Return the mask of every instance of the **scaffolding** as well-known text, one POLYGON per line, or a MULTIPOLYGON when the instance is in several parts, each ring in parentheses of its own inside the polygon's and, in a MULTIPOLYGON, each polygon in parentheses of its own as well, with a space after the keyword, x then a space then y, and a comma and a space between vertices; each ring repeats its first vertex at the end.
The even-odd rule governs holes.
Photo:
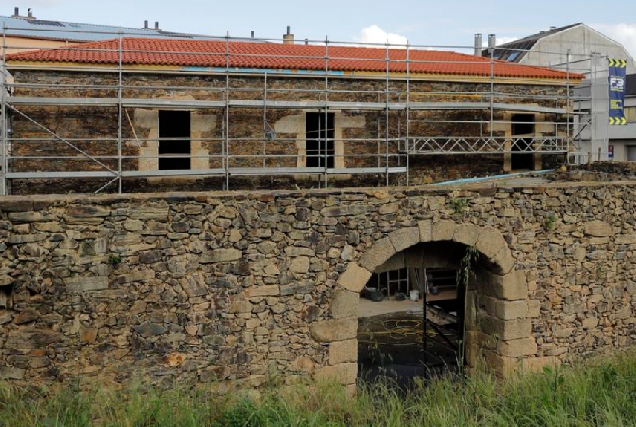
MULTIPOLYGON (((297 44, 320 47, 320 55, 301 57, 305 61, 322 62, 322 69, 259 68, 234 65, 268 57, 268 53, 238 54, 231 49, 232 43, 281 43, 272 39, 212 37, 208 40, 225 44, 225 51, 212 54, 224 60, 225 66, 140 67, 125 61, 129 54, 156 54, 169 56, 175 52, 127 51, 125 33, 103 34, 105 40, 114 38, 113 48, 75 47, 90 53, 116 55, 116 63, 66 64, 51 63, 45 67, 8 60, 5 53, 10 48, 13 28, 3 28, 2 47, 2 124, 0 170, 0 195, 9 194, 13 180, 97 180, 95 191, 122 191, 126 179, 158 179, 168 177, 214 177, 222 181, 224 189, 231 189, 233 178, 283 176, 312 179, 320 186, 340 177, 361 175, 378 177, 386 186, 394 176, 401 185, 412 183, 410 163, 419 156, 482 154, 518 155, 565 154, 576 151, 575 110, 572 88, 580 83, 580 71, 565 63, 565 76, 560 80, 508 77, 494 69, 509 65, 493 58, 493 49, 486 61, 490 75, 472 76, 450 74, 423 75, 413 71, 414 66, 427 62, 413 58, 414 52, 428 49, 449 50, 443 46, 393 45, 357 45, 349 47, 383 50, 383 72, 343 72, 334 65, 343 61, 368 64, 370 59, 333 53, 347 44, 328 40, 306 41, 297 44), (185 137, 165 137, 147 130, 140 131, 135 113, 139 111, 185 111, 205 115, 208 127, 185 137), (308 112, 321 114, 318 129, 302 129, 302 119, 292 131, 279 124, 283 118, 308 112), (184 139, 202 149, 185 153, 144 152, 141 148, 184 139), (160 159, 176 159, 189 158, 190 168, 157 168, 160 159), (349 127, 331 124, 330 114, 338 114, 354 122, 357 116, 365 118, 349 127), (73 113, 75 128, 63 126, 65 111, 73 113), (105 124, 102 129, 91 129, 96 123, 77 123, 77 116, 105 124), (252 126, 247 131, 238 120, 238 116, 249 116, 252 126), (307 142, 312 131, 315 135, 316 146, 311 151, 307 142), (39 79, 45 72, 59 73, 60 78, 39 79), (69 75, 82 76, 74 81, 69 75)), ((467 55, 465 60, 440 60, 436 65, 459 67, 475 62, 467 55)), ((195 57, 207 54, 192 50, 178 53, 195 57)))

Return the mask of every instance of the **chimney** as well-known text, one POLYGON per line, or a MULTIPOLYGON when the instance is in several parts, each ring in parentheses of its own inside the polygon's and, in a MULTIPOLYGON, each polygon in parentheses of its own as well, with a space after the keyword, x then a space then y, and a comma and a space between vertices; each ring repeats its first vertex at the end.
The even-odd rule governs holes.
POLYGON ((489 34, 488 37, 488 47, 489 49, 493 49, 495 48, 497 43, 496 40, 496 35, 494 34, 489 34))
POLYGON ((148 20, 144 20, 144 29, 148 29, 148 20))
POLYGON ((19 13, 19 7, 14 7, 14 15, 11 17, 16 17, 16 18, 20 16, 19 13))
POLYGON ((29 8, 28 9, 27 19, 32 20, 32 19, 36 19, 33 15, 32 10, 33 9, 29 8))
POLYGON ((255 37, 255 33, 252 29, 251 34, 251 38, 254 38, 255 37))
POLYGON ((159 24, 159 22, 157 21, 155 21, 155 25, 154 29, 158 30, 160 29, 159 24))
POLYGON ((477 56, 482 56, 483 44, 483 37, 481 33, 476 33, 474 36, 474 55, 477 56))
POLYGON ((287 26, 287 30, 286 34, 283 35, 283 44, 294 44, 294 36, 291 32, 291 30, 290 26, 287 26))

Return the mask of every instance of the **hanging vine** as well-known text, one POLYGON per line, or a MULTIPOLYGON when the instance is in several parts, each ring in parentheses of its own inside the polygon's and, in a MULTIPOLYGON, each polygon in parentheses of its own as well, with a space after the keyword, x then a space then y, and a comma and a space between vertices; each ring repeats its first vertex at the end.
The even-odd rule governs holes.
POLYGON ((462 330, 461 337, 458 348, 458 365, 460 373, 463 373, 465 357, 465 343, 467 330, 466 327, 466 318, 468 299, 468 287, 470 279, 475 277, 475 266, 478 260, 479 253, 475 246, 468 246, 464 255, 460 261, 456 276, 456 280, 459 292, 460 288, 463 292, 463 300, 464 304, 463 311, 463 320, 461 326, 462 330))

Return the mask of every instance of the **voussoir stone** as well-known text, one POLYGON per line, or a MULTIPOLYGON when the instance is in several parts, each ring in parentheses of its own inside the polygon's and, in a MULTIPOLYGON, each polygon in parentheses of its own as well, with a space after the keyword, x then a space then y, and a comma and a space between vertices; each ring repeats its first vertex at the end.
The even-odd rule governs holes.
POLYGON ((391 242, 390 238, 387 237, 374 243, 372 247, 363 254, 358 263, 372 273, 376 268, 381 265, 394 255, 396 252, 395 248, 391 242))
POLYGON ((492 227, 485 227, 480 230, 476 244, 476 247, 478 251, 486 256, 489 260, 493 261, 493 259, 503 248, 507 248, 507 244, 502 235, 498 230, 492 227))
POLYGON ((310 331, 311 336, 315 341, 323 343, 328 343, 336 341, 343 341, 356 338, 358 323, 357 318, 347 318, 345 319, 338 319, 325 321, 317 323, 311 326, 310 331))
POLYGON ((477 242, 479 231, 479 227, 469 224, 463 224, 456 227, 453 237, 453 241, 463 244, 470 247, 474 246, 477 242))
POLYGON ((400 252, 410 247, 420 243, 420 239, 419 230, 417 227, 409 227, 394 231, 390 233, 389 238, 395 249, 395 251, 400 252))
POLYGON ((448 220, 442 220, 432 224, 432 228, 431 241, 452 241, 454 236, 455 230, 457 225, 454 221, 448 220))
POLYGON ((350 291, 360 293, 364 287, 366 285, 372 274, 369 270, 361 267, 357 264, 353 262, 350 262, 347 267, 346 271, 340 275, 338 282, 339 286, 350 291))

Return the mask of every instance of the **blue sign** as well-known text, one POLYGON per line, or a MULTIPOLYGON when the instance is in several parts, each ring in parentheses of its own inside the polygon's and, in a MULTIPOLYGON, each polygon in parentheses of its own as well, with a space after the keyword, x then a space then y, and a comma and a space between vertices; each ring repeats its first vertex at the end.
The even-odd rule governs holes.
POLYGON ((624 125, 628 122, 625 117, 624 105, 626 78, 626 69, 627 61, 623 60, 609 59, 609 125, 624 125))

